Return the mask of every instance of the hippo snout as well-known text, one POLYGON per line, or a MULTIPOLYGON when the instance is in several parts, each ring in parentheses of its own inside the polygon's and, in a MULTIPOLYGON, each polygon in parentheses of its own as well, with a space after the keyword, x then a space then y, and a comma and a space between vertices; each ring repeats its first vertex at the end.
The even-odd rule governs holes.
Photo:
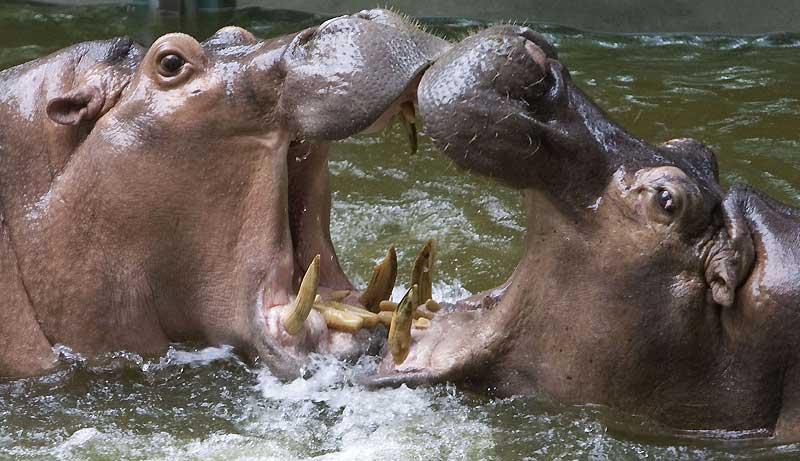
POLYGON ((561 69, 554 49, 543 37, 526 27, 510 26, 497 26, 485 30, 464 40, 441 57, 423 76, 418 93, 419 111, 429 134, 438 148, 462 167, 476 173, 500 179, 520 188, 531 182, 535 173, 529 162, 541 149, 554 108, 561 104, 561 69))

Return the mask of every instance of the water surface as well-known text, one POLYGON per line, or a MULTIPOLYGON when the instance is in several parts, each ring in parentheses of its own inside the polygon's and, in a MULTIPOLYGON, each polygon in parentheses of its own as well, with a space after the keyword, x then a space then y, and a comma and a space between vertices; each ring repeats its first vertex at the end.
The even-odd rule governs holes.
MULTIPOLYGON (((61 369, 49 377, 0 383, 0 459, 288 459, 316 457, 322 459, 660 459, 797 458, 800 445, 768 446, 724 440, 747 434, 704 433, 699 439, 664 430, 650 422, 616 414, 599 407, 569 407, 534 398, 498 399, 464 393, 450 386, 418 390, 401 389, 366 392, 353 382, 353 376, 375 367, 370 360, 348 366, 318 357, 308 378, 282 384, 265 371, 245 366, 227 349, 177 346, 162 358, 119 353, 89 362, 64 349, 61 369)), ((721 37, 684 35, 599 35, 546 25, 534 25, 553 41, 578 84, 633 133, 653 142, 692 136, 712 146, 718 155, 724 184, 747 182, 794 206, 800 206, 800 80, 800 36, 721 37)), ((452 300, 502 283, 518 261, 525 227, 517 193, 459 171, 423 138, 418 156, 409 156, 399 129, 377 137, 362 137, 335 144, 331 165, 333 192, 333 238, 346 271, 362 285, 371 266, 392 242, 398 246, 404 284, 415 253, 428 238, 438 239, 440 260, 435 291, 440 299, 452 300)), ((292 32, 328 18, 287 11, 241 10, 185 18, 153 16, 144 9, 120 7, 65 8, 28 6, 7 2, 0 5, 0 68, 10 67, 79 41, 129 35, 146 44, 165 33, 183 29, 202 40, 224 25, 237 24, 265 37, 292 32)), ((459 38, 483 25, 479 20, 424 20, 433 31, 459 38)))

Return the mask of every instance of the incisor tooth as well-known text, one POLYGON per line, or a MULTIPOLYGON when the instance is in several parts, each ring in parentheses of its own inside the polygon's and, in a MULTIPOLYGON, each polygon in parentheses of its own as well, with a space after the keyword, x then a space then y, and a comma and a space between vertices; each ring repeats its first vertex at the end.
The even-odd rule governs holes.
POLYGON ((417 296, 413 301, 415 307, 426 302, 428 299, 432 299, 432 275, 435 259, 435 244, 434 240, 429 240, 422 249, 418 255, 412 271, 411 284, 418 286, 417 296))
POLYGON ((340 301, 346 298, 351 292, 350 290, 335 290, 330 292, 329 297, 332 300, 336 301, 340 301))
POLYGON ((386 301, 381 301, 379 305, 379 308, 381 312, 386 311, 392 312, 396 309, 397 305, 398 304, 388 300, 384 300, 386 301))
POLYGON ((410 350, 411 339, 411 335, 410 331, 412 322, 412 316, 413 306, 412 301, 417 295, 418 286, 414 285, 407 292, 399 304, 394 312, 389 332, 388 341, 389 348, 394 360, 395 364, 400 364, 404 362, 410 350))
POLYGON ((430 320, 434 319, 434 314, 425 310, 419 308, 424 307, 424 305, 422 305, 415 308, 414 309, 413 313, 413 317, 416 321, 416 319, 424 318, 430 320))
POLYGON ((379 322, 378 315, 363 308, 334 301, 328 303, 333 307, 341 311, 352 313, 362 318, 363 326, 367 328, 374 328, 379 322))
POLYGON ((414 322, 414 327, 418 329, 426 329, 430 327, 432 322, 428 319, 423 317, 418 319, 414 322))
POLYGON ((321 304, 315 304, 314 308, 318 310, 322 314, 326 324, 329 328, 353 334, 357 333, 363 326, 364 322, 363 318, 356 314, 321 304))
POLYGON ((397 257, 395 247, 391 246, 382 262, 375 267, 370 281, 367 287, 359 299, 362 305, 366 306, 368 310, 375 313, 379 312, 379 306, 381 301, 389 299, 395 284, 397 275, 397 257))
POLYGON ((318 254, 309 266, 300 285, 296 299, 291 308, 283 315, 282 319, 285 330, 292 335, 298 334, 302 329, 316 298, 319 280, 320 266, 320 257, 318 254))
POLYGON ((393 312, 389 311, 382 311, 377 314, 378 318, 379 316, 379 321, 388 328, 390 327, 392 322, 393 316, 393 312))
POLYGON ((438 302, 432 299, 428 299, 425 304, 427 310, 433 313, 434 313, 438 312, 441 308, 441 307, 438 302))

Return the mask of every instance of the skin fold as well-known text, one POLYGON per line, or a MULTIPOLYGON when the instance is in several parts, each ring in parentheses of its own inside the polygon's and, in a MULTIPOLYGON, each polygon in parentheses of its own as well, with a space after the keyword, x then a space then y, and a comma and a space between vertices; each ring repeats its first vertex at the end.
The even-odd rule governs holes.
MULTIPOLYGON (((55 364, 51 346, 60 343, 89 356, 119 349, 155 355, 176 341, 234 345, 241 353, 261 361, 279 377, 296 377, 310 352, 323 352, 346 358, 359 356, 376 340, 374 331, 363 330, 355 334, 332 330, 321 313, 313 309, 296 334, 286 333, 284 318, 314 257, 319 254, 319 292, 323 299, 333 290, 354 288, 340 268, 330 237, 330 193, 327 174, 328 142, 361 132, 398 111, 398 104, 412 102, 419 76, 449 44, 422 32, 398 15, 380 9, 337 18, 290 36, 261 41, 242 28, 225 27, 203 43, 183 34, 166 34, 147 49, 125 38, 83 43, 0 73, 0 376, 26 376, 44 372, 55 364)), ((345 301, 359 303, 355 291, 345 301)))
POLYGON ((467 38, 443 55, 424 75, 418 89, 419 113, 436 146, 463 169, 495 179, 522 192, 527 218, 525 248, 519 264, 507 284, 446 308, 426 330, 412 330, 409 356, 399 364, 387 353, 378 374, 368 380, 372 386, 423 385, 449 381, 500 395, 536 394, 567 402, 600 404, 651 417, 675 428, 767 431, 780 441, 800 439, 799 385, 800 321, 800 211, 779 203, 750 188, 738 186, 726 191, 720 186, 715 154, 695 139, 677 139, 653 146, 620 128, 572 82, 555 49, 539 35, 524 27, 497 25, 467 38))

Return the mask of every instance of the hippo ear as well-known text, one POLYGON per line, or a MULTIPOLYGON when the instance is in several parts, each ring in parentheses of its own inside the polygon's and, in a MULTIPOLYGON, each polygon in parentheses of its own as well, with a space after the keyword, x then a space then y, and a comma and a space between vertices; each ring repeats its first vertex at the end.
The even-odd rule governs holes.
POLYGON ((733 193, 728 195, 722 205, 725 226, 723 231, 719 232, 715 238, 706 263, 706 279, 711 291, 711 295, 717 304, 727 307, 731 307, 735 300, 735 292, 738 287, 748 276, 752 269, 755 251, 751 233, 741 210, 737 194, 733 193))
POLYGON ((87 85, 74 89, 63 95, 52 99, 48 103, 46 109, 47 114, 50 119, 58 124, 74 126, 86 121, 94 121, 98 116, 105 103, 105 96, 102 90, 96 86, 92 85, 87 85))

